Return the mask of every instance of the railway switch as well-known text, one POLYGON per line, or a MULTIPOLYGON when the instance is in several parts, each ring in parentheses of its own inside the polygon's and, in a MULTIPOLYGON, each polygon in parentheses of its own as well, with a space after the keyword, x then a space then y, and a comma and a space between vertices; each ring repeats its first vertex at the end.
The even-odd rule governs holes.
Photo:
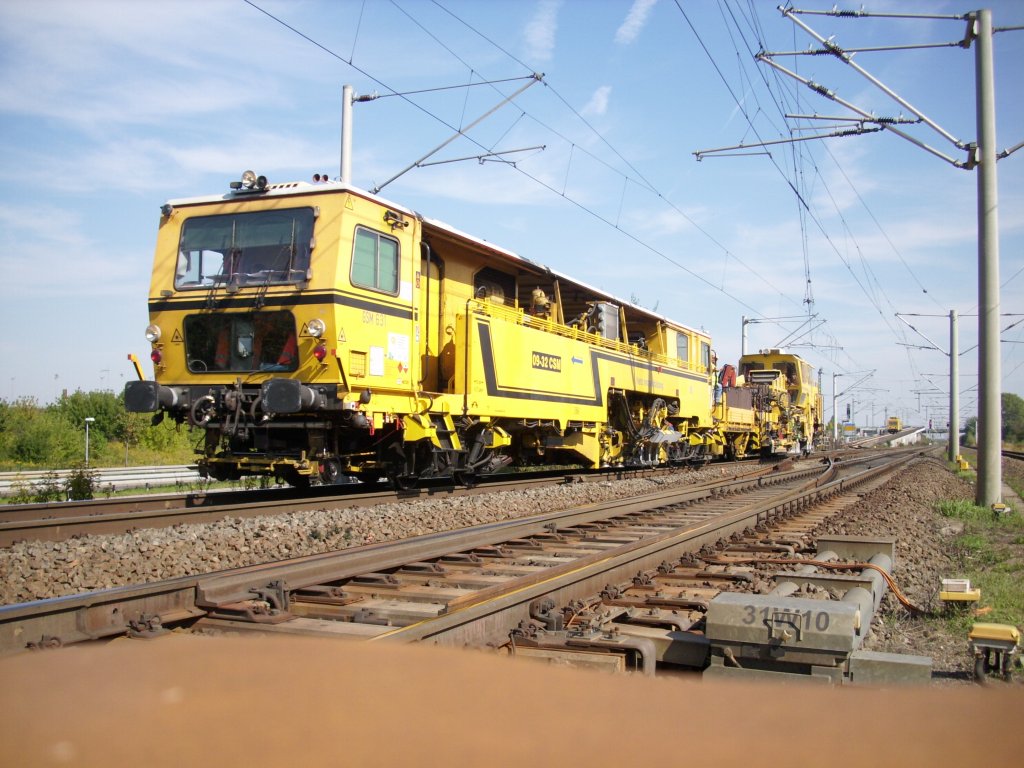
POLYGON ((710 644, 710 664, 703 674, 713 677, 787 676, 795 679, 839 683, 927 682, 932 667, 928 658, 865 651, 862 647, 873 617, 888 587, 882 572, 890 573, 895 557, 895 542, 891 537, 873 538, 835 536, 818 538, 818 554, 796 570, 775 573, 776 588, 769 594, 721 593, 711 600, 707 613, 705 632, 710 644), (843 594, 840 599, 821 599, 793 596, 808 586, 843 594), (854 574, 818 569, 842 559, 854 560, 854 574))

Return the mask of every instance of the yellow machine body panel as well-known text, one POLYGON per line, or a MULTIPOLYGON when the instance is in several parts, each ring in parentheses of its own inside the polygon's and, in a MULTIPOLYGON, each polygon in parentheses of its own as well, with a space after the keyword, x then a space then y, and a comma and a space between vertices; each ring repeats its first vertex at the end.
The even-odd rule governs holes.
POLYGON ((766 446, 773 452, 789 452, 808 451, 821 435, 822 399, 813 368, 798 356, 774 349, 741 356, 739 363, 739 373, 744 386, 754 390, 754 408, 761 424, 762 446, 766 446))
POLYGON ((255 323, 235 322, 230 329, 226 354, 212 350, 212 360, 202 360, 186 351, 186 319, 196 316, 252 315, 257 321, 283 312, 294 325, 296 366, 287 371, 291 377, 315 385, 331 385, 352 391, 373 388, 378 412, 405 411, 418 388, 419 367, 413 318, 414 289, 419 260, 416 244, 418 220, 396 212, 386 221, 387 208, 353 193, 325 194, 312 187, 307 194, 263 199, 244 198, 218 202, 197 202, 178 205, 161 220, 150 295, 151 322, 161 328, 165 352, 156 368, 156 379, 183 385, 218 385, 237 381, 255 385, 281 374, 266 353, 261 361, 258 348, 280 357, 280 348, 266 349, 252 329, 255 323), (289 284, 260 283, 260 270, 245 271, 237 286, 217 276, 186 282, 182 270, 190 223, 235 216, 238 223, 251 214, 289 214, 298 210, 309 211, 313 221, 308 258, 301 275, 289 284), (395 257, 390 274, 354 274, 353 253, 364 240, 384 242, 395 257), (323 331, 316 337, 309 331, 312 320, 322 323, 323 331), (319 360, 312 351, 322 343, 327 353, 319 360))
POLYGON ((677 416, 691 418, 693 426, 705 425, 711 391, 707 373, 669 365, 666 361, 657 362, 630 345, 614 343, 583 331, 548 328, 519 311, 511 311, 474 301, 469 304, 470 313, 459 318, 458 348, 462 350, 456 370, 455 392, 465 396, 465 410, 518 418, 539 418, 563 421, 604 421, 607 417, 607 391, 616 389, 680 402, 677 416))
MULTIPOLYGON (((820 400, 806 365, 793 356, 777 356, 759 363, 796 365, 799 383, 771 382, 768 411, 759 412, 752 391, 732 386, 716 401, 716 365, 709 336, 371 194, 339 182, 271 184, 244 180, 225 195, 171 201, 162 208, 149 297, 154 380, 131 382, 124 393, 128 410, 163 414, 206 435, 197 460, 203 473, 224 479, 250 474, 275 475, 291 483, 340 482, 348 476, 371 482, 386 476, 397 482, 496 471, 509 462, 645 465, 699 461, 725 453, 740 456, 763 445, 762 428, 813 424, 820 416, 820 400)), ((795 440, 811 433, 811 426, 791 431, 795 440)))
POLYGON ((970 640, 983 640, 998 641, 1015 645, 1020 643, 1021 635, 1020 630, 1016 627, 1011 625, 992 623, 974 623, 968 635, 970 640))

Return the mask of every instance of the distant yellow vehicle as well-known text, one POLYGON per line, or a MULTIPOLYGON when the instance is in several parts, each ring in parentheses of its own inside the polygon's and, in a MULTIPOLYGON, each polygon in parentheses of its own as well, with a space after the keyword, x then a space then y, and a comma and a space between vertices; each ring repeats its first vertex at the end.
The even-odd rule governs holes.
POLYGON ((902 431, 902 421, 897 417, 893 416, 888 418, 887 423, 887 431, 890 433, 896 433, 902 431))

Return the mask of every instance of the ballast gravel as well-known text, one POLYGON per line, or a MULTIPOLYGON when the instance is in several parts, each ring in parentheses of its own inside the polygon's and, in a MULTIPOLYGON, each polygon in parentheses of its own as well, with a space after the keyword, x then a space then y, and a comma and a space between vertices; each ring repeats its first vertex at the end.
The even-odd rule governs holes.
POLYGON ((0 550, 0 604, 12 604, 217 571, 482 524, 550 512, 586 504, 651 493, 670 486, 692 484, 727 474, 721 466, 646 478, 557 485, 544 488, 402 502, 362 508, 354 507, 322 508, 280 515, 250 518, 229 518, 214 523, 178 525, 165 528, 143 529, 126 534, 89 536, 60 542, 26 541, 0 550))
MULTIPOLYGON (((0 550, 0 603, 9 604, 232 568, 564 509, 568 507, 650 493, 669 486, 692 484, 731 473, 721 465, 654 478, 610 481, 439 499, 411 500, 369 508, 337 507, 275 516, 141 530, 125 535, 91 536, 63 542, 24 542, 0 550)), ((943 619, 936 595, 942 578, 961 576, 952 556, 964 524, 938 514, 937 501, 973 498, 974 488, 940 460, 920 458, 877 489, 823 523, 815 534, 892 535, 897 538, 897 561, 893 576, 911 601, 930 613, 922 620, 914 618, 888 593, 874 618, 867 649, 929 656, 933 661, 933 678, 939 685, 972 684, 972 662, 963 633, 943 619)), ((1004 460, 1004 477, 1019 484, 1024 482, 1024 462, 1004 460)), ((826 592, 808 596, 827 598, 826 592)))

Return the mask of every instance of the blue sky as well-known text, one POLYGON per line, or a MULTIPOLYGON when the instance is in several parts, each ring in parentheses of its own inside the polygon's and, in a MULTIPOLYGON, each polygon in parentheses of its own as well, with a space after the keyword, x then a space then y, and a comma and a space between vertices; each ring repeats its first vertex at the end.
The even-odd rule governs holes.
MULTIPOLYGON (((146 297, 160 206, 167 199, 220 192, 247 167, 280 182, 339 172, 341 85, 383 97, 354 107, 353 182, 370 189, 387 180, 487 112, 540 71, 545 77, 428 160, 433 163, 503 150, 506 162, 469 160, 417 167, 384 187, 383 196, 713 335, 720 362, 738 358, 742 315, 761 321, 747 326, 750 349, 786 344, 823 370, 827 409, 835 372, 841 392, 869 370, 877 371, 852 394, 857 423, 880 423, 888 412, 915 423, 943 411, 949 359, 928 341, 948 350, 948 311, 960 312, 962 416, 976 412, 977 177, 888 132, 772 146, 770 155, 694 158, 695 151, 810 134, 809 122, 783 114, 852 115, 753 58, 760 47, 777 52, 808 49, 813 39, 761 0, 461 0, 80 2, 6 0, 0 4, 0 381, 0 397, 51 401, 62 390, 119 389, 134 375, 125 356, 133 351, 148 364, 146 297)), ((974 49, 944 48, 858 53, 854 60, 956 138, 975 140, 974 49)), ((1024 319, 1024 150, 999 162, 1002 329, 1024 319)), ((958 41, 965 35, 962 21, 799 17, 842 48, 958 41)), ((1024 32, 995 35, 998 150, 1024 141, 1024 32)), ((775 61, 883 118, 909 113, 833 56, 782 56, 775 61)), ((1024 321, 1002 335, 1003 390, 1024 395, 1024 321)), ((976 8, 964 2, 867 1, 849 9, 960 14, 976 8)), ((958 161, 966 154, 926 126, 911 125, 905 131, 958 161)), ((1024 25, 1024 3, 990 2, 996 27, 1024 25)))

